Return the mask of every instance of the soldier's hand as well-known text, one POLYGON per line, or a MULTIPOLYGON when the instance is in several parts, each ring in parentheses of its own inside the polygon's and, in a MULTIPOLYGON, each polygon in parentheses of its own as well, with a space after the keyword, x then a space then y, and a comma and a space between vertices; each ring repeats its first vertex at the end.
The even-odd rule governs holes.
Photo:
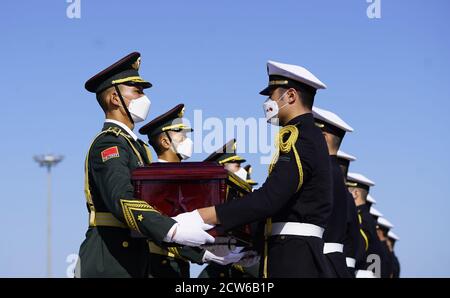
POLYGON ((212 243, 215 241, 214 237, 205 232, 205 228, 199 225, 195 225, 191 224, 184 222, 186 223, 176 223, 175 229, 171 237, 171 241, 182 245, 193 246, 199 246, 208 243, 212 243))
POLYGON ((220 265, 226 265, 237 262, 245 255, 244 251, 243 253, 234 253, 232 252, 224 256, 218 256, 207 250, 205 250, 205 253, 203 257, 203 262, 209 262, 211 261, 216 263, 220 265))
POLYGON ((172 218, 181 224, 186 224, 194 226, 198 226, 202 227, 203 230, 208 230, 214 227, 214 225, 207 224, 205 223, 197 210, 195 210, 190 212, 182 213, 172 218))

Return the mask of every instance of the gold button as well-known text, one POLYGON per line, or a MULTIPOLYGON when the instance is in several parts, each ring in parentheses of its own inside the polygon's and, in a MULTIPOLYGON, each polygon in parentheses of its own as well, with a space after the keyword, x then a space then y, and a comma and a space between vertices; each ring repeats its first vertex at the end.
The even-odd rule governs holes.
POLYGON ((123 247, 126 248, 130 245, 129 244, 127 241, 123 241, 122 244, 123 247))
POLYGON ((281 236, 280 238, 281 240, 285 240, 286 237, 285 236, 281 236))
POLYGON ((224 273, 220 273, 220 277, 225 277, 225 274, 224 273))
POLYGON ((163 265, 167 264, 167 260, 163 260, 162 263, 163 265))

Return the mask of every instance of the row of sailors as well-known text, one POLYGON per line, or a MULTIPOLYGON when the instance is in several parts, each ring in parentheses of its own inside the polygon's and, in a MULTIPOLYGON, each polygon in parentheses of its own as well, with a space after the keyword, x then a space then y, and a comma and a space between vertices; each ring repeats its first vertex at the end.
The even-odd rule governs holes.
MULTIPOLYGON (((343 181, 348 188, 344 191, 345 199, 334 203, 334 213, 340 216, 332 216, 328 227, 324 234, 324 247, 323 252, 329 262, 330 277, 399 277, 399 263, 394 251, 395 242, 399 239, 392 230, 393 225, 373 206, 377 201, 368 193, 375 183, 363 175, 358 173, 348 172, 350 163, 356 161, 355 157, 338 149, 336 155, 330 155, 339 166, 341 173, 338 177, 346 177, 343 181)), ((241 253, 239 248, 235 250, 218 246, 210 246, 208 250, 204 249, 195 254, 193 248, 184 248, 185 251, 192 251, 178 258, 152 245, 150 247, 155 255, 153 259, 160 261, 153 265, 154 271, 152 276, 169 277, 189 277, 189 260, 198 264, 209 263, 198 277, 259 277, 260 266, 260 257, 263 253, 261 245, 263 241, 259 239, 254 242, 259 243, 259 247, 255 247, 257 253, 248 254, 241 253), (171 270, 161 270, 161 266, 171 270), (241 260, 245 256, 245 261, 241 260)), ((180 104, 150 122, 140 130, 149 136, 150 143, 157 154, 159 162, 174 162, 185 160, 192 155, 192 143, 187 135, 193 129, 184 125, 181 117, 184 111, 184 105, 180 104), (174 150, 164 150, 164 140, 153 138, 162 132, 162 128, 171 126, 171 130, 163 130, 177 144, 191 143, 190 146, 176 146, 174 150)), ((251 178, 252 169, 251 165, 242 166, 247 161, 236 153, 236 140, 233 139, 206 158, 205 161, 215 161, 253 187, 259 184, 251 178)), ((314 107, 313 112, 317 126, 323 129, 325 140, 328 132, 342 133, 339 129, 348 132, 354 130, 333 112, 314 107)), ((171 141, 167 140, 166 149, 170 148, 171 141)), ((254 233, 261 237, 261 231, 254 233)))

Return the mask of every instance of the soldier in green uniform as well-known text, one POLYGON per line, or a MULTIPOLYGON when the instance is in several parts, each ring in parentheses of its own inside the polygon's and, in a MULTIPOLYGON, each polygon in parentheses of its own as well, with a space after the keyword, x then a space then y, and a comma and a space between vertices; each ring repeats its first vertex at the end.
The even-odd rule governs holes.
POLYGON ((253 169, 251 165, 249 164, 245 166, 244 169, 247 173, 246 181, 252 188, 252 190, 254 186, 258 185, 258 183, 251 178, 251 176, 253 169))
MULTIPOLYGON (((147 136, 150 144, 157 154, 158 162, 180 162, 191 157, 193 149, 193 142, 186 134, 194 130, 184 124, 182 120, 184 112, 184 104, 178 104, 174 108, 152 120, 140 129, 139 133, 147 136)), ((150 273, 152 277, 177 278, 190 278, 190 266, 189 261, 199 264, 203 264, 204 260, 205 250, 203 249, 186 246, 180 247, 163 247, 154 242, 149 240, 149 251, 151 255, 150 260, 151 264, 150 273)))
MULTIPOLYGON (((224 264, 219 264, 215 262, 212 262, 202 270, 198 277, 201 278, 234 278, 253 277, 257 277, 257 271, 254 267, 258 260, 258 258, 256 254, 252 252, 244 261, 237 260, 236 263, 224 264), (250 266, 252 270, 249 270, 250 266)), ((234 139, 227 143, 221 148, 213 153, 204 160, 207 161, 213 161, 224 166, 224 168, 238 176, 242 180, 247 182, 249 178, 253 182, 249 177, 247 171, 240 165, 247 160, 236 154, 236 140, 234 139)))
MULTIPOLYGON (((193 129, 184 124, 182 118, 184 114, 184 104, 179 104, 167 112, 154 119, 142 127, 138 132, 147 135, 150 144, 155 151, 158 157, 158 162, 174 162, 178 163, 191 157, 193 150, 193 142, 186 134, 193 131, 193 129)), ((222 257, 216 255, 209 251, 197 247, 181 246, 161 246, 154 242, 149 240, 150 263, 151 263, 150 274, 152 277, 179 278, 190 278, 190 266, 189 261, 194 263, 201 264, 208 262, 217 262, 221 264, 239 260, 242 254, 237 254, 231 253, 222 257)))
POLYGON ((77 270, 81 277, 147 277, 149 272, 149 258, 147 238, 161 245, 165 242, 174 242, 184 245, 197 246, 215 241, 206 231, 211 225, 202 224, 195 216, 189 218, 175 219, 162 215, 154 208, 144 201, 133 199, 133 188, 130 177, 133 169, 150 163, 150 156, 148 148, 132 131, 136 122, 144 121, 149 111, 150 101, 144 93, 144 89, 151 87, 150 83, 141 78, 138 71, 141 61, 139 53, 134 52, 116 62, 87 81, 85 87, 88 91, 95 93, 106 119, 102 130, 94 139, 88 151, 85 162, 85 190, 87 207, 89 214, 89 227, 86 233, 86 238, 81 245, 77 270))

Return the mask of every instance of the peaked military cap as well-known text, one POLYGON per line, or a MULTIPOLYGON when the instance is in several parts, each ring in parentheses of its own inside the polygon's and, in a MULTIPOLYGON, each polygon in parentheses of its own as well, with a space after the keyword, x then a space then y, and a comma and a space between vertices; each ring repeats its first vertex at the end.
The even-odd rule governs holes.
POLYGON ((306 89, 315 94, 317 89, 326 89, 326 85, 322 82, 308 70, 300 66, 282 63, 268 60, 267 65, 267 70, 269 78, 268 86, 259 93, 262 95, 270 95, 274 89, 279 87, 290 88, 300 88, 306 89))
POLYGON ((207 157, 204 161, 213 161, 217 162, 222 165, 222 164, 234 162, 239 163, 245 162, 246 160, 236 154, 236 139, 232 139, 227 143, 207 157))
POLYGON ((393 230, 390 230, 387 235, 389 239, 396 241, 401 239, 393 232, 391 231, 393 230))
POLYGON ((378 226, 383 229, 387 231, 390 229, 391 229, 395 226, 392 223, 385 218, 383 217, 378 217, 377 222, 378 226))
POLYGON ((369 191, 370 187, 374 186, 376 184, 375 183, 363 175, 358 173, 353 173, 349 172, 347 176, 347 186, 361 188, 366 190, 369 191))
POLYGON ((133 52, 113 64, 92 77, 85 84, 85 88, 90 92, 99 93, 112 86, 121 84, 138 85, 144 88, 149 88, 153 85, 150 82, 146 81, 140 76, 138 71, 140 66, 141 60, 140 53, 136 52, 133 52))
POLYGON ((369 194, 368 195, 366 201, 372 204, 376 204, 377 201, 369 194))
POLYGON ((185 109, 184 104, 179 104, 173 108, 165 113, 157 117, 149 122, 139 129, 140 134, 146 135, 150 138, 163 132, 170 131, 186 131, 191 132, 194 130, 183 123, 184 109, 185 109))
POLYGON ((355 161, 356 159, 357 158, 341 150, 338 150, 337 155, 338 158, 341 159, 347 160, 351 162, 351 161, 355 161))
POLYGON ((346 132, 352 132, 353 128, 349 126, 346 122, 333 112, 316 107, 312 109, 316 124, 319 127, 324 131, 328 132, 341 138, 345 135, 346 132))
POLYGON ((244 167, 245 171, 246 169, 247 175, 246 181, 249 185, 253 185, 252 186, 259 184, 251 178, 252 168, 253 167, 249 164, 244 167))
POLYGON ((374 207, 372 205, 369 210, 369 213, 374 216, 376 217, 380 217, 384 215, 374 207))

